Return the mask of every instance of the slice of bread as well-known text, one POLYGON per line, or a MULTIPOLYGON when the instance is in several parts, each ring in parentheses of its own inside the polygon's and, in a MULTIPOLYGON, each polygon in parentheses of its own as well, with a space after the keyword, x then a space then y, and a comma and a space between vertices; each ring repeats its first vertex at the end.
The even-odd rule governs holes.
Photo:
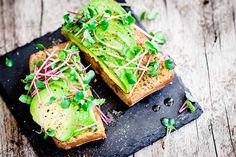
MULTIPOLYGON (((70 149, 81 145, 89 142, 101 139, 105 139, 106 138, 105 129, 99 113, 94 107, 94 112, 95 118, 97 122, 97 131, 95 132, 89 130, 80 135, 76 137, 74 137, 68 141, 64 142, 62 142, 53 137, 53 139, 58 148, 63 149, 70 149)), ((44 51, 40 51, 36 53, 31 55, 29 61, 29 68, 31 68, 34 66, 34 62, 37 61, 45 60, 46 58, 46 54, 44 51)), ((50 53, 56 49, 57 49, 56 53, 57 52, 61 49, 65 48, 66 45, 71 42, 67 42, 55 46, 49 49, 46 50, 50 53)), ((89 90, 89 94, 93 94, 90 92, 89 90)))
MULTIPOLYGON (((91 64, 91 66, 95 71, 98 75, 99 74, 102 78, 109 86, 120 98, 123 102, 129 106, 133 105, 145 97, 160 89, 164 87, 172 81, 174 77, 174 72, 175 71, 164 68, 164 62, 162 61, 159 75, 156 77, 150 77, 146 72, 134 90, 131 94, 126 94, 108 75, 101 67, 98 62, 96 62, 94 58, 90 56, 88 52, 84 52, 84 53, 80 55, 85 58, 87 62, 91 64)), ((134 29, 136 38, 137 45, 144 46, 144 42, 148 40, 147 39, 146 37, 143 33, 138 30, 134 29)), ((143 62, 147 62, 149 55, 147 55, 143 58, 143 62)), ((161 59, 163 55, 160 52, 157 57, 157 58, 161 59)), ((67 37, 65 31, 61 33, 64 34, 67 39, 69 39, 69 37, 67 37)))

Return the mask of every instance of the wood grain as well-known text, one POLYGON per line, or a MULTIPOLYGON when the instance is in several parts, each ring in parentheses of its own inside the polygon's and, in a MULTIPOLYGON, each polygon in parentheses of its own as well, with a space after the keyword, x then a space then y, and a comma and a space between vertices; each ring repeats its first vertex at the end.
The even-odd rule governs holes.
MULTIPOLYGON (((132 155, 138 157, 146 156, 150 157, 163 156, 173 157, 184 156, 189 156, 200 157, 204 156, 215 157, 236 157, 236 76, 236 18, 235 14, 236 10, 236 0, 201 0, 197 1, 187 0, 126 0, 138 16, 142 11, 156 9, 159 13, 158 17, 153 21, 144 21, 144 24, 148 31, 161 31, 165 32, 168 38, 164 51, 170 53, 174 57, 177 64, 176 72, 181 76, 184 83, 189 87, 204 109, 204 114, 197 120, 173 133, 167 138, 162 139, 132 155)), ((75 11, 85 4, 88 0, 36 0, 32 1, 22 0, 0 0, 0 55, 26 43, 39 36, 56 29, 61 25, 63 14, 68 10, 75 11)), ((36 156, 26 137, 22 135, 14 119, 2 99, 0 97, 0 156, 36 156)))

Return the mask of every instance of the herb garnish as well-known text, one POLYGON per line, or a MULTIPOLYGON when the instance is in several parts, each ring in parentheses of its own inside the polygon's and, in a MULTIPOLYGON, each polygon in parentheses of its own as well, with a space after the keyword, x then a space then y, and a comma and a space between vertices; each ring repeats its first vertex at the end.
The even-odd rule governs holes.
POLYGON ((5 60, 5 65, 8 67, 12 67, 13 65, 13 60, 9 58, 6 57, 5 60))
POLYGON ((54 137, 55 135, 55 130, 51 129, 53 128, 48 128, 45 132, 44 139, 45 139, 49 136, 50 137, 54 137))

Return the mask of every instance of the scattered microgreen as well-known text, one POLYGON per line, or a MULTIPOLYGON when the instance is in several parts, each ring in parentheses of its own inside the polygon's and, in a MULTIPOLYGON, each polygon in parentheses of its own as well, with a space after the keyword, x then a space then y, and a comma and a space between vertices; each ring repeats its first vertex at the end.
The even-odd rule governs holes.
POLYGON ((93 103, 96 105, 103 105, 105 103, 105 99, 94 99, 93 103))
POLYGON ((105 29, 106 31, 109 25, 108 21, 105 19, 100 22, 101 26, 101 29, 105 31, 105 29))
POLYGON ((147 16, 147 19, 150 20, 155 20, 158 14, 158 12, 157 11, 153 9, 147 16))
POLYGON ((94 77, 95 76, 95 72, 92 70, 88 70, 90 71, 86 73, 83 81, 85 84, 89 84, 94 77))
POLYGON ((34 75, 32 74, 28 75, 26 75, 25 79, 22 80, 23 83, 27 83, 32 81, 34 77, 34 75))
POLYGON ((158 75, 160 73, 159 69, 160 65, 158 61, 156 60, 152 62, 151 62, 148 67, 148 71, 147 72, 150 77, 154 77, 158 75))
POLYGON ((150 35, 153 37, 158 39, 158 44, 162 44, 161 45, 165 44, 166 40, 166 37, 163 32, 159 31, 155 33, 151 32, 150 35))
POLYGON ((32 97, 31 97, 27 95, 22 94, 19 98, 19 101, 26 104, 30 105, 32 100, 32 97))
POLYGON ((143 21, 146 19, 147 12, 145 11, 143 11, 140 16, 140 20, 143 21))
POLYGON ((52 103, 53 102, 57 99, 55 98, 57 97, 51 96, 49 101, 52 103))
POLYGON ((63 109, 69 108, 71 103, 70 100, 65 97, 62 97, 61 104, 60 104, 63 109))
POLYGON ((84 42, 83 43, 86 48, 87 46, 95 43, 95 41, 93 37, 91 35, 89 31, 89 30, 86 29, 84 32, 83 36, 84 38, 84 42))
POLYGON ((44 89, 45 87, 45 83, 43 81, 39 80, 37 80, 36 83, 36 87, 40 89, 44 89))
POLYGON ((44 45, 39 43, 37 44, 36 45, 36 49, 44 51, 46 49, 44 45))
POLYGON ((169 58, 165 60, 165 65, 166 69, 173 70, 175 68, 175 64, 173 58, 169 58))
POLYGON ((158 49, 149 41, 146 41, 144 44, 145 48, 148 50, 149 54, 154 55, 156 55, 158 53, 158 49))
POLYGON ((92 18, 95 16, 95 10, 91 9, 93 8, 88 8, 89 14, 91 19, 92 18))
POLYGON ((55 132, 52 128, 48 128, 45 132, 44 139, 45 139, 49 136, 50 137, 54 137, 55 136, 55 132))
POLYGON ((121 18, 122 24, 126 25, 124 24, 126 24, 130 25, 136 22, 135 18, 131 15, 131 12, 129 12, 125 15, 127 16, 124 16, 121 18))
POLYGON ((78 104, 79 104, 82 102, 80 101, 84 99, 84 95, 83 91, 79 91, 74 95, 73 100, 78 104))
POLYGON ((6 57, 5 60, 5 66, 10 67, 14 66, 13 65, 13 60, 11 59, 6 57))
POLYGON ((29 90, 30 88, 30 83, 27 83, 24 87, 25 90, 29 90))
POLYGON ((90 31, 95 30, 97 22, 94 20, 93 20, 89 22, 87 26, 87 29, 90 31))
POLYGON ((166 127, 167 135, 173 130, 175 130, 174 124, 175 126, 175 120, 172 118, 162 118, 161 120, 161 124, 166 127))

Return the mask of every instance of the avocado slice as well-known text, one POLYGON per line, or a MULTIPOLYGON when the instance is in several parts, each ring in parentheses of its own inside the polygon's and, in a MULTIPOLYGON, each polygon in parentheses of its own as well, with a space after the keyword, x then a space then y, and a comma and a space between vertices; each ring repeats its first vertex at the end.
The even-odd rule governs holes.
MULTIPOLYGON (((60 101, 55 101, 50 103, 50 97, 46 89, 42 89, 39 93, 42 103, 40 106, 37 95, 35 96, 34 97, 31 103, 30 108, 30 112, 32 116, 34 121, 38 124, 45 130, 49 129, 49 128, 54 130, 55 132, 55 138, 61 141, 67 141, 71 139, 73 137, 81 135, 84 132, 88 130, 89 129, 83 129, 83 130, 79 132, 75 130, 79 130, 82 126, 81 125, 85 126, 90 125, 96 122, 94 114, 91 108, 89 111, 83 111, 82 109, 78 109, 78 106, 75 104, 71 104, 69 108, 65 109, 63 109, 60 105, 60 101)), ((62 80, 57 80, 59 81, 52 81, 49 85, 50 88, 52 92, 52 95, 56 98, 60 98, 63 96, 68 95, 69 91, 69 87, 67 86, 66 82, 62 80)))
MULTIPOLYGON (((136 55, 133 51, 129 51, 136 46, 136 42, 134 32, 130 25, 125 25, 119 20, 109 20, 109 26, 105 32, 101 27, 96 27, 96 34, 98 38, 109 44, 117 47, 121 47, 121 50, 115 50, 98 42, 94 44, 88 46, 84 46, 82 38, 84 35, 76 36, 70 31, 75 27, 70 24, 63 24, 62 30, 66 36, 80 48, 84 52, 88 54, 98 62, 101 67, 108 75, 125 93, 129 93, 134 85, 129 82, 126 76, 127 72, 133 74, 136 79, 138 77, 138 73, 134 73, 134 69, 122 69, 116 72, 112 65, 117 66, 121 66, 127 63, 127 61, 123 61, 119 59, 109 55, 109 53, 116 54, 123 57, 127 60, 133 59, 136 55)), ((91 9, 95 9, 98 13, 104 13, 108 9, 112 12, 112 16, 114 16, 126 14, 126 11, 116 2, 112 0, 92 0, 80 10, 80 13, 88 12, 88 8, 91 9)), ((131 64, 128 66, 136 66, 135 64, 131 64)), ((79 27, 83 27, 78 25, 76 29, 79 27)))

